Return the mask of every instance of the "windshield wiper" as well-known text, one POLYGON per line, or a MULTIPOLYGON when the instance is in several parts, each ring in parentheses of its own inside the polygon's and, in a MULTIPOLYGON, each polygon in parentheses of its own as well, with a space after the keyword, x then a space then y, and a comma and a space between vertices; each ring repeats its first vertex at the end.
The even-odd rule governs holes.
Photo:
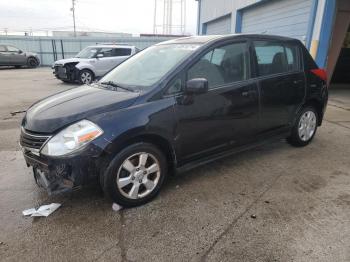
POLYGON ((115 88, 118 88, 132 92, 134 92, 134 90, 130 88, 123 86, 112 81, 108 81, 106 82, 102 82, 99 84, 111 86, 115 88))

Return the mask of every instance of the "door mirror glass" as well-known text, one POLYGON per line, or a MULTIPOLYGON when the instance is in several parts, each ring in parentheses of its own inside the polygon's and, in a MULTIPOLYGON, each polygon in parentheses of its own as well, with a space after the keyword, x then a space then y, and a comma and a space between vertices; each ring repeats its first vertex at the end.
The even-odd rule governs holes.
POLYGON ((193 78, 195 79, 188 80, 185 87, 185 93, 190 94, 197 94, 206 93, 208 90, 208 80, 204 78, 193 78))
POLYGON ((98 53, 96 57, 99 58, 103 58, 104 56, 104 55, 100 53, 99 55, 98 53))

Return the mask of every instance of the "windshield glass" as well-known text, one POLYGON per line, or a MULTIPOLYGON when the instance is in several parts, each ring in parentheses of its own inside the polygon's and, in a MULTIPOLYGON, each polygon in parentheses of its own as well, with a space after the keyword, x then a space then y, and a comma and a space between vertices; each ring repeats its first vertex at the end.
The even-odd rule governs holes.
POLYGON ((189 44, 170 44, 168 45, 163 45, 153 46, 144 50, 130 58, 120 65, 118 66, 99 81, 102 82, 107 82, 111 81, 120 85, 138 89, 144 89, 151 86, 157 82, 181 61, 187 57, 199 47, 199 45, 189 44))
POLYGON ((79 52, 76 56, 76 58, 91 58, 95 57, 96 52, 97 54, 98 48, 88 47, 79 52))

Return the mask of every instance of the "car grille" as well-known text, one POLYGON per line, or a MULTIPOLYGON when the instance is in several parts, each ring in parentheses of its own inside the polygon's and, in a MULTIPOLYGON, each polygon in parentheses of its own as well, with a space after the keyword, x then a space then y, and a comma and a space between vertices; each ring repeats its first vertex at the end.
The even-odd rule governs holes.
POLYGON ((33 149, 40 150, 41 148, 44 144, 50 137, 49 135, 43 135, 35 133, 29 132, 23 128, 21 129, 20 142, 21 146, 27 148, 33 149))

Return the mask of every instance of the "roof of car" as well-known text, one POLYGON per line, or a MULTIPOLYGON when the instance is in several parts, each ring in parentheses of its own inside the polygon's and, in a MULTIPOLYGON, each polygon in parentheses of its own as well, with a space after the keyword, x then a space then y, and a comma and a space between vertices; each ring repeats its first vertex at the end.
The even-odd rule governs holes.
POLYGON ((286 41, 295 40, 295 39, 287 37, 274 35, 258 34, 229 34, 227 35, 211 35, 197 36, 183 37, 163 42, 162 42, 157 45, 170 44, 203 44, 214 41, 228 39, 233 38, 231 39, 238 38, 259 38, 275 40, 282 41, 286 41))
POLYGON ((116 48, 135 48, 135 46, 126 45, 110 44, 103 44, 99 45, 95 45, 89 46, 87 47, 94 48, 107 48, 111 47, 116 48))

